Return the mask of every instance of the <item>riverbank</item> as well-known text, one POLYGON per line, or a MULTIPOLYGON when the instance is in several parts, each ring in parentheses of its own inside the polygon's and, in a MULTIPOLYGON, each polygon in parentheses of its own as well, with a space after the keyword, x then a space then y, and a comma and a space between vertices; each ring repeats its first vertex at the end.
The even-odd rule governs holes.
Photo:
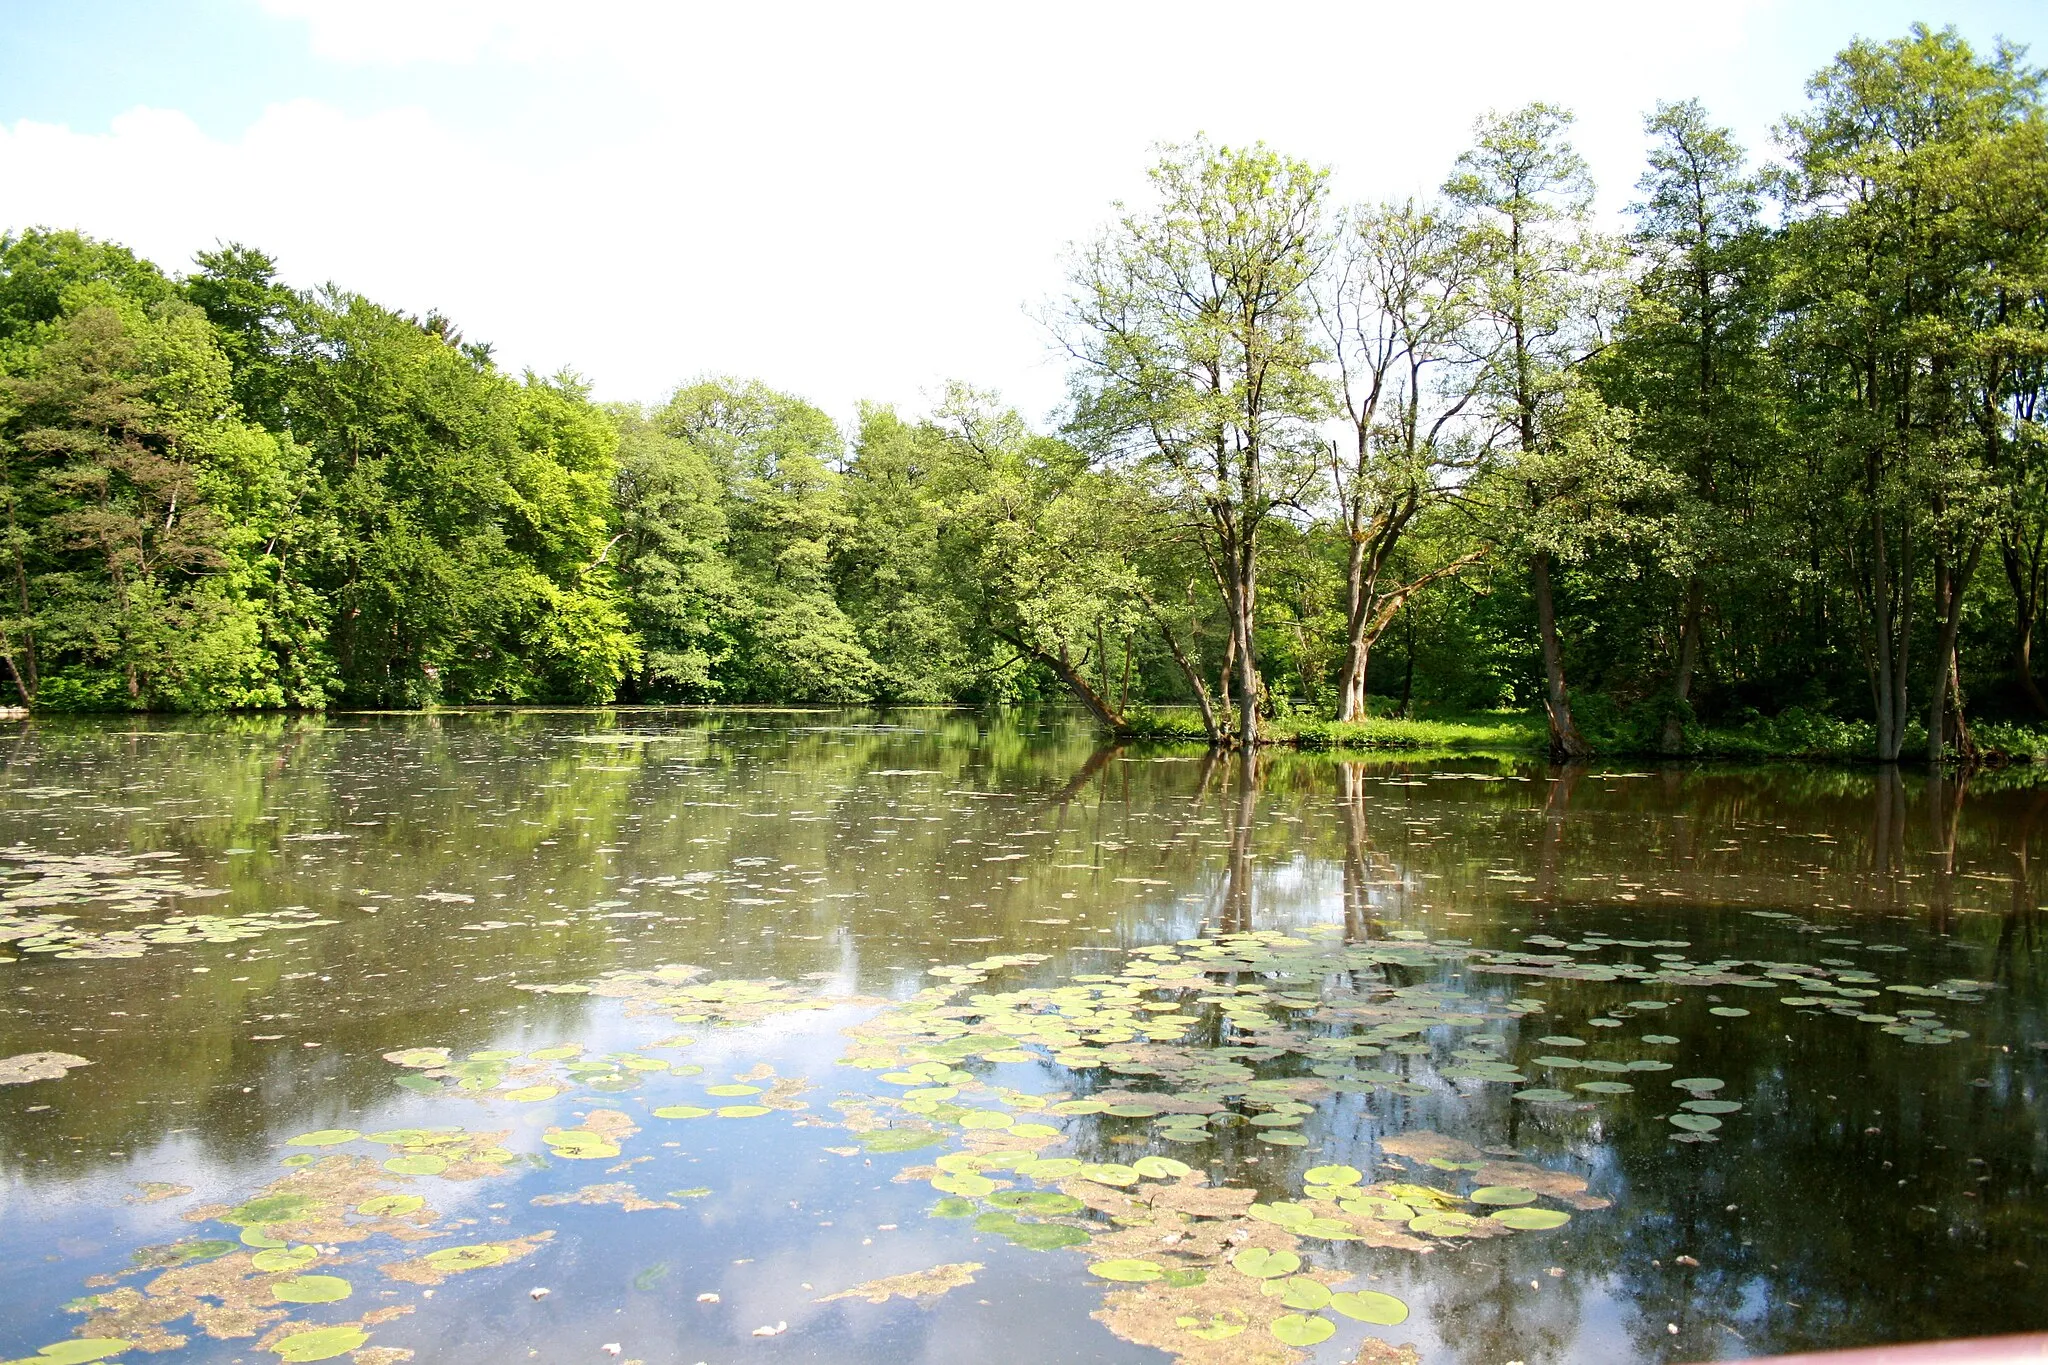
MULTIPOLYGON (((1775 717, 1754 716, 1737 725, 1687 725, 1677 754, 1664 753, 1659 745, 1661 721, 1595 704, 1584 704, 1579 715, 1582 732, 1600 756, 1616 758, 1685 758, 1750 761, 1866 762, 1875 752, 1874 728, 1867 722, 1842 720, 1793 708, 1775 717)), ((1355 723, 1300 716, 1277 717, 1266 723, 1268 743, 1313 752, 1436 750, 1537 756, 1548 751, 1548 729, 1542 712, 1497 710, 1432 714, 1410 717, 1376 716, 1355 723)), ((1977 761, 1997 764, 2048 763, 2048 730, 2025 724, 1990 722, 1972 727, 1977 761)), ((1132 718, 1131 738, 1200 742, 1205 738, 1197 711, 1192 707, 1151 709, 1132 718)), ((1908 732, 1903 752, 1914 759, 1925 755, 1925 728, 1915 727, 1908 732)))

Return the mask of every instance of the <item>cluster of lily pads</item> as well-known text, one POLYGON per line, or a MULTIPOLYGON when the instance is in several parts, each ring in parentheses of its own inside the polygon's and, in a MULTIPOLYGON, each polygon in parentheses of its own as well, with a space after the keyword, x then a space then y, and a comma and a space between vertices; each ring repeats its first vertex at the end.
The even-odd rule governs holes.
MULTIPOLYGON (((1543 1001, 1515 993, 1514 978, 1633 981, 1666 993, 1681 986, 1794 989, 1788 1007, 1875 1016, 1876 988, 1963 1003, 1982 997, 1982 982, 1891 988, 1847 962, 1688 961, 1684 942, 1533 936, 1511 952, 1406 931, 1361 944, 1329 932, 1239 934, 1131 949, 1110 969, 1043 981, 1044 954, 1004 954, 931 970, 938 983, 898 1002, 846 1001, 785 981, 708 980, 698 968, 672 964, 535 989, 618 999, 628 1014, 701 1029, 736 1028, 787 1013, 863 1003, 877 1008, 849 1029, 844 1064, 874 1073, 873 1084, 833 1105, 867 1154, 941 1152, 896 1174, 934 1190, 930 1212, 1027 1251, 1075 1251, 1111 1289, 1100 1317, 1117 1334, 1194 1362, 1240 1360, 1250 1331, 1273 1360, 1332 1337, 1340 1319, 1397 1327, 1409 1311, 1399 1298, 1362 1284, 1346 1245, 1410 1254, 1446 1253, 1492 1238, 1549 1233, 1606 1204, 1580 1175, 1435 1132, 1377 1127, 1354 1165, 1327 1161, 1290 1175, 1284 1154, 1317 1145, 1313 1121, 1335 1095, 1445 1095, 1501 1083, 1526 1104, 1589 1106, 1677 1065, 1658 1056, 1607 1057, 1587 1039, 1556 1032, 1535 1039, 1524 1064, 1509 1055, 1543 1001), (1275 1156, 1257 1187, 1222 1183, 1168 1151, 1208 1145, 1224 1171, 1251 1172, 1231 1157, 1275 1156), (1565 1088, 1532 1084, 1533 1069, 1592 1075, 1565 1088), (1594 961, 1607 949, 1654 951, 1649 963, 1594 961)), ((330 1128, 291 1139, 287 1175, 240 1205, 193 1210, 191 1219, 236 1228, 235 1238, 191 1239, 137 1252, 140 1287, 109 1276, 73 1307, 87 1318, 78 1337, 28 1359, 87 1361, 184 1344, 168 1325, 184 1317, 213 1337, 249 1337, 284 1360, 400 1360, 399 1349, 365 1345, 384 1308, 340 1324, 294 1318, 297 1306, 346 1302, 353 1291, 341 1247, 376 1237, 404 1244, 452 1233, 411 1181, 505 1178, 532 1160, 618 1160, 643 1123, 619 1109, 592 1108, 540 1132, 546 1155, 516 1151, 509 1133, 438 1125, 370 1132, 330 1128)), ((693 1042, 683 1034, 598 1056, 575 1044, 469 1052, 426 1046, 385 1053, 404 1087, 430 1097, 523 1104, 636 1089, 654 1076, 699 1077, 703 1068, 647 1055, 693 1042)), ((657 1120, 745 1119, 801 1110, 808 1081, 762 1067, 703 1087, 702 1103, 668 1103, 647 1111, 657 1120)), ((379 1265, 381 1276, 418 1284, 532 1255, 549 1232, 498 1242, 444 1247, 379 1265)), ((1721 1079, 1695 1076, 1669 1082, 1686 1097, 1667 1118, 1680 1141, 1705 1141, 1740 1104, 1720 1097, 1721 1079)), ((963 1262, 830 1295, 881 1301, 968 1284, 979 1264, 963 1262)), ((671 1210, 703 1188, 650 1197, 617 1180, 533 1201, 671 1210)), ((1965 1037, 1926 1011, 1896 1010, 1877 1022, 1911 1042, 1965 1037)), ((1672 1001, 1644 996, 1587 1021, 1589 1032, 1655 1016, 1672 1001)), ((1677 1047, 1676 1035, 1642 1033, 1629 1049, 1677 1047)))
POLYGON ((175 914, 156 921, 95 928, 77 924, 78 915, 52 907, 89 905, 130 914, 161 910, 165 904, 227 895, 226 890, 189 883, 165 864, 181 860, 172 853, 70 855, 47 853, 18 845, 0 852, 0 944, 11 944, 16 951, 73 959, 137 958, 153 947, 206 943, 230 943, 279 930, 337 923, 308 911, 284 910, 245 915, 175 914))

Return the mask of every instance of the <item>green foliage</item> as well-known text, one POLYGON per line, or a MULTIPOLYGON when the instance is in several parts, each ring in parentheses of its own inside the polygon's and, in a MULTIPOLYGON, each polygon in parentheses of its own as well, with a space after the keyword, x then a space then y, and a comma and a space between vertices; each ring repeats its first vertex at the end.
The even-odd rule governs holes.
POLYGON ((849 425, 756 379, 701 377, 651 408, 597 405, 577 375, 510 375, 443 316, 412 317, 341 289, 295 292, 267 254, 235 243, 200 255, 183 278, 81 233, 32 228, 0 236, 0 687, 46 711, 554 701, 919 703, 1075 699, 1109 731, 1159 741, 1272 739, 1309 748, 1553 749, 1702 757, 2048 755, 2031 639, 2048 597, 2048 131, 2043 76, 2017 51, 1918 26, 1900 39, 1849 43, 1782 126, 1783 165, 1759 170, 1698 102, 1657 105, 1630 233, 1600 233, 1566 110, 1538 103, 1483 119, 1434 200, 1331 209, 1325 171, 1263 146, 1165 145, 1137 202, 1075 251, 1058 327, 1076 366, 1060 433, 1038 432, 993 395, 956 383, 923 415, 866 405, 849 425))

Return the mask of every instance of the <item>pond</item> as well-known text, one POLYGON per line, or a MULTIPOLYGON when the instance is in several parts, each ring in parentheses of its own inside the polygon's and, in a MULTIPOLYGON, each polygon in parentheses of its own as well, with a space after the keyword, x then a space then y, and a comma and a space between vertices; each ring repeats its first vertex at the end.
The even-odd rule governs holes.
POLYGON ((9 736, 0 788, 1 1360, 86 1361, 1168 1361, 1680 1362, 2048 1326, 2048 998, 2033 842, 2048 837, 2048 790, 2015 773, 1936 778, 1870 769, 1569 769, 1484 757, 1219 759, 1183 750, 1105 749, 1063 712, 526 711, 31 723, 9 736))

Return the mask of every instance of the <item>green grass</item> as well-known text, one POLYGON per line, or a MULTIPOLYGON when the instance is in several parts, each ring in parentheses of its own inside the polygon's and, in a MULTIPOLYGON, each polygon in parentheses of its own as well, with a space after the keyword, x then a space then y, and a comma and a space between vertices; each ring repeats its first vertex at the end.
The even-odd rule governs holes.
MULTIPOLYGON (((1599 698, 1587 698, 1578 709, 1582 731, 1601 757, 1684 758, 1742 761, 1864 762, 1875 754, 1874 728, 1868 721, 1839 719, 1793 708, 1775 717, 1754 716, 1737 725, 1687 724, 1680 754, 1663 756, 1657 749, 1662 720, 1653 714, 1619 709, 1599 698)), ((1268 720, 1265 733, 1270 743, 1311 752, 1414 751, 1540 755, 1548 749, 1547 723, 1541 711, 1495 710, 1402 718, 1378 715, 1361 722, 1339 722, 1304 714, 1268 720)), ((1981 759, 1991 763, 2048 764, 2048 730, 2025 724, 1986 722, 1972 727, 1981 759)), ((1205 737, 1194 707, 1149 709, 1135 716, 1131 737, 1148 740, 1204 742, 1205 737)), ((1904 755, 1911 760, 1925 755, 1925 730, 1913 725, 1906 736, 1904 755)))

